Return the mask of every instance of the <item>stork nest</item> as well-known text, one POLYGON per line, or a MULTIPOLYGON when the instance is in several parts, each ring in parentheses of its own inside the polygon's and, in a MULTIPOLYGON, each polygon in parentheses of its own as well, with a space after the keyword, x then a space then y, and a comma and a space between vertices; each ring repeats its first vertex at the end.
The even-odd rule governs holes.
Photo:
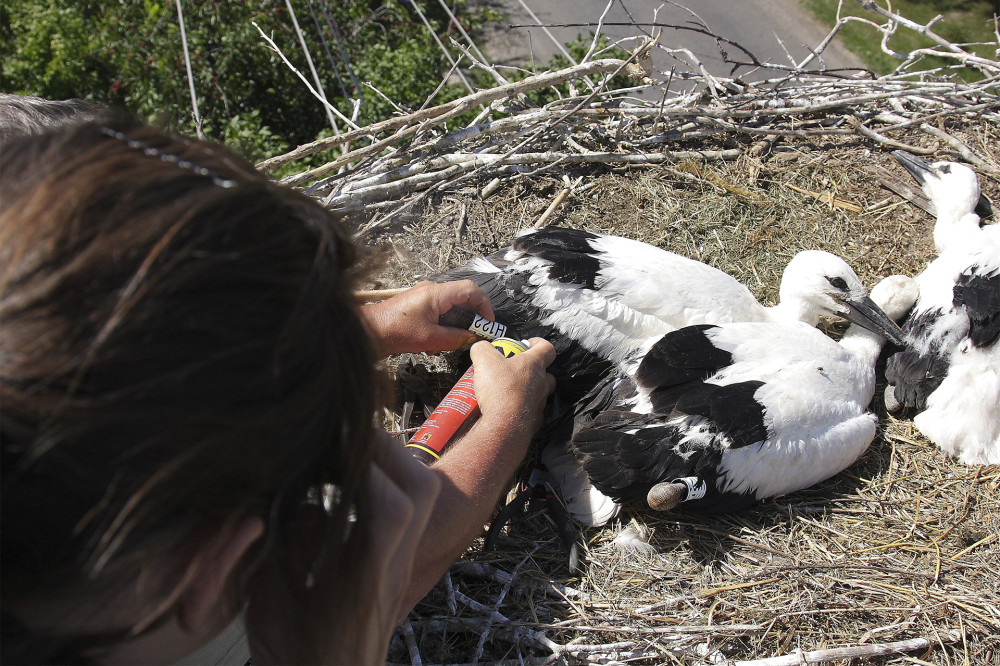
MULTIPOLYGON (((676 78, 641 69, 649 42, 627 59, 590 59, 579 65, 510 82, 488 63, 478 63, 499 78, 497 87, 326 140, 260 165, 267 170, 340 146, 327 165, 286 177, 344 215, 383 262, 371 288, 402 287, 505 246, 519 230, 539 222, 627 236, 703 261, 738 278, 764 303, 775 303, 782 269, 797 251, 825 249, 847 259, 867 285, 893 273, 915 275, 933 258, 933 216, 888 151, 902 148, 928 158, 966 162, 978 172, 985 197, 1000 202, 1000 65, 950 43, 934 47, 958 66, 972 66, 982 75, 975 84, 951 81, 948 68, 914 74, 920 54, 905 54, 899 70, 886 76, 771 66, 770 77, 754 84, 700 73, 676 78), (633 89, 612 88, 613 73, 636 77, 633 89), (480 114, 461 129, 446 124, 469 109, 480 114), (558 99, 537 107, 527 95, 542 90, 558 99), (641 101, 635 93, 653 88, 658 102, 641 101)), ((584 531, 580 571, 571 573, 551 522, 541 513, 510 529, 489 554, 476 542, 400 628, 389 653, 395 663, 711 663, 1000 664, 1000 468, 966 466, 944 456, 907 421, 887 415, 878 397, 872 407, 880 419, 879 435, 856 464, 825 482, 738 513, 711 517, 628 506, 615 524, 584 531)), ((455 353, 419 359, 432 367, 432 393, 441 397, 469 361, 455 353)), ((881 11, 883 29, 910 25, 881 11)), ((398 413, 392 413, 386 427, 399 429, 398 413)))

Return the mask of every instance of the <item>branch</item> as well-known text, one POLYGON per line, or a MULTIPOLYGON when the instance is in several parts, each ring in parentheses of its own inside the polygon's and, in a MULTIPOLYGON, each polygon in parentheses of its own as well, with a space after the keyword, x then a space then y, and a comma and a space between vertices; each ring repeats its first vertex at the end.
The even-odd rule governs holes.
POLYGON ((963 637, 958 631, 947 631, 939 639, 917 638, 889 643, 824 649, 805 652, 801 651, 788 655, 745 661, 731 662, 732 666, 799 666, 803 664, 821 663, 843 659, 853 659, 897 654, 930 648, 945 642, 957 642, 963 637))
POLYGON ((390 119, 334 137, 329 137, 301 146, 290 152, 258 163, 257 168, 268 171, 290 162, 342 143, 348 143, 360 138, 406 127, 392 137, 347 154, 334 162, 309 172, 309 177, 300 176, 290 183, 297 184, 318 176, 365 155, 372 154, 391 144, 413 135, 420 124, 429 121, 439 124, 458 116, 475 106, 510 97, 519 93, 560 84, 570 80, 596 73, 614 71, 625 62, 614 59, 601 59, 555 71, 528 77, 522 81, 484 90, 443 104, 400 117, 390 119))
MULTIPOLYGON (((889 20, 888 24, 882 28, 884 37, 883 45, 895 28, 894 24, 902 25, 928 38, 949 51, 951 56, 959 60, 964 64, 980 69, 986 73, 997 74, 1000 70, 1000 64, 967 52, 933 32, 930 28, 941 19, 940 14, 925 25, 921 25, 902 16, 881 7, 873 0, 856 0, 864 9, 889 20)), ((947 57, 949 54, 934 50, 933 54, 947 57)), ((884 48, 888 54, 892 52, 884 48)))

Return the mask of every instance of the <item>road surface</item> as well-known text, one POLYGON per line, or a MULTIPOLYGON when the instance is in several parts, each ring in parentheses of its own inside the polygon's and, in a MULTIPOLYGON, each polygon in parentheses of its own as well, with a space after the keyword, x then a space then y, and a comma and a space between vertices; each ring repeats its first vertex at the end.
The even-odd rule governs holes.
MULTIPOLYGON (((710 32, 738 43, 760 61, 789 65, 791 60, 800 61, 809 55, 811 47, 819 45, 832 26, 822 25, 794 0, 689 0, 685 3, 698 17, 680 5, 655 0, 614 0, 601 32, 627 50, 634 48, 636 36, 655 28, 640 24, 655 22, 679 27, 664 28, 660 43, 663 47, 688 49, 712 75, 737 76, 749 79, 769 78, 775 75, 741 66, 733 75, 732 65, 725 62, 714 39, 687 28, 702 29, 701 22, 707 25, 710 32)), ((589 39, 609 0, 479 0, 508 17, 502 24, 513 26, 490 31, 481 47, 495 63, 522 66, 533 61, 543 67, 558 48, 528 10, 543 23, 552 26, 549 30, 560 43, 574 40, 579 34, 589 39), (592 25, 565 27, 554 26, 571 23, 592 25)), ((863 63, 836 40, 822 53, 823 63, 813 61, 816 68, 824 66, 831 69, 862 67, 863 63)), ((658 48, 653 54, 653 67, 667 77, 672 67, 676 72, 695 71, 690 58, 682 53, 671 54, 658 48)), ((736 45, 726 44, 725 48, 731 60, 750 61, 736 45)))

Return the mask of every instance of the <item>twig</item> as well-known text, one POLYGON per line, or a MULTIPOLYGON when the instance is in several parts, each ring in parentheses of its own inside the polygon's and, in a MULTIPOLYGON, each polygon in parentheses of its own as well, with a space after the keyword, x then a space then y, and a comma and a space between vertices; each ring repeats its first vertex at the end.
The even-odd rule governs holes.
POLYGON ((462 71, 458 68, 458 64, 444 45, 418 5, 415 4, 410 6, 417 14, 445 57, 451 65, 452 69, 458 76, 467 90, 471 93, 475 92, 473 88, 462 71))
MULTIPOLYGON (((574 187, 567 182, 566 186, 553 198, 553 200, 547 208, 535 223, 533 227, 538 228, 543 227, 548 219, 554 211, 572 191, 574 187)), ((576 184, 578 185, 581 179, 577 179, 576 184)))
MULTIPOLYGON (((937 16, 925 25, 921 25, 902 16, 881 7, 873 0, 856 0, 863 8, 890 20, 891 23, 902 25, 930 39, 946 49, 946 52, 934 51, 934 55, 944 56, 951 55, 966 65, 974 67, 983 71, 988 74, 997 74, 1000 70, 998 63, 986 59, 967 52, 936 34, 930 29, 942 16, 937 16)), ((888 29, 884 32, 888 34, 888 29)))
POLYGON ((921 123, 920 127, 922 130, 944 141, 956 149, 961 157, 974 165, 983 171, 987 171, 993 174, 997 174, 998 170, 973 152, 966 144, 944 131, 925 123, 921 123))
MULTIPOLYGON (((511 621, 501 614, 493 610, 481 603, 456 590, 455 595, 456 601, 501 623, 509 627, 512 625, 511 621)), ((555 653, 563 647, 549 639, 539 632, 533 631, 524 627, 516 626, 513 629, 514 634, 520 638, 524 638, 535 644, 550 650, 555 653)))
POLYGON ((823 203, 829 204, 832 209, 834 207, 856 213, 862 213, 862 208, 852 203, 845 201, 834 196, 829 193, 821 193, 815 192, 798 187, 790 183, 785 183, 785 186, 797 192, 811 196, 823 203))
MULTIPOLYGON (((324 96, 314 89, 311 84, 307 81, 304 75, 296 69, 273 40, 254 22, 251 22, 271 49, 276 52, 281 59, 292 72, 296 74, 305 85, 312 95, 323 105, 325 110, 334 114, 350 126, 354 124, 350 119, 345 116, 334 106, 327 101, 324 96)), ((336 145, 343 142, 339 140, 347 134, 343 133, 332 138, 331 145, 336 145)))
POLYGON ((195 122, 198 138, 202 140, 206 138, 202 130, 202 120, 199 113, 187 40, 186 35, 182 6, 180 0, 176 0, 179 27, 185 63, 191 101, 193 118, 195 122))
POLYGON ((360 303, 382 301, 407 291, 409 287, 404 288, 400 288, 354 291, 354 299, 360 303))
POLYGON ((863 658, 904 653, 929 648, 942 642, 956 642, 963 637, 958 631, 943 632, 941 639, 918 638, 882 644, 864 645, 816 650, 807 652, 799 651, 792 654, 748 661, 731 662, 731 666, 798 666, 802 664, 821 663, 843 659, 863 658))
MULTIPOLYGON (((502 584, 506 584, 513 579, 512 575, 488 564, 463 560, 459 560, 452 566, 451 570, 462 575, 469 575, 487 579, 502 584)), ((589 595, 574 588, 562 584, 549 581, 544 582, 526 578, 522 578, 522 585, 557 598, 561 598, 585 600, 589 599, 589 595)))
POLYGON ((411 624, 409 619, 405 619, 402 623, 404 638, 407 646, 411 661, 411 666, 422 666, 422 661, 411 624))
POLYGON ((886 146, 910 152, 914 154, 927 155, 932 154, 937 151, 937 146, 926 148, 908 145, 894 140, 884 136, 866 127, 860 120, 853 116, 846 116, 847 122, 853 126, 858 133, 879 143, 886 146))
POLYGON ((339 134, 340 130, 336 123, 334 116, 331 110, 333 107, 328 100, 312 58, 310 50, 298 23, 297 18, 290 0, 285 0, 286 8, 292 21, 294 31, 296 35, 311 73, 316 89, 319 98, 322 103, 334 134, 339 134))
POLYGON ((433 120, 435 124, 443 123, 460 115, 472 107, 535 89, 550 86, 593 73, 615 71, 625 64, 622 60, 604 59, 586 63, 554 72, 529 77, 519 82, 480 91, 457 100, 423 110, 407 116, 405 121, 394 119, 336 137, 311 143, 283 155, 258 163, 257 167, 266 171, 339 143, 344 143, 366 135, 372 135, 388 129, 403 128, 390 137, 355 150, 325 165, 300 174, 283 182, 294 185, 319 177, 342 166, 366 156, 377 153, 391 145, 412 136, 423 127, 422 122, 433 120))

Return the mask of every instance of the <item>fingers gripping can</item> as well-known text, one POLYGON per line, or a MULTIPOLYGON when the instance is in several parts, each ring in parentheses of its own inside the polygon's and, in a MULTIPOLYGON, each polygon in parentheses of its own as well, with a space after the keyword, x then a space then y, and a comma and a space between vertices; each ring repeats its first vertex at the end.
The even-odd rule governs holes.
MULTIPOLYGON (((478 402, 475 396, 473 374, 474 368, 470 367, 447 394, 420 428, 415 432, 406 445, 414 457, 428 465, 440 458, 445 448, 459 429, 470 417, 478 413, 478 402)), ((527 350, 527 343, 507 338, 498 338, 491 341, 492 345, 508 359, 527 350)))

